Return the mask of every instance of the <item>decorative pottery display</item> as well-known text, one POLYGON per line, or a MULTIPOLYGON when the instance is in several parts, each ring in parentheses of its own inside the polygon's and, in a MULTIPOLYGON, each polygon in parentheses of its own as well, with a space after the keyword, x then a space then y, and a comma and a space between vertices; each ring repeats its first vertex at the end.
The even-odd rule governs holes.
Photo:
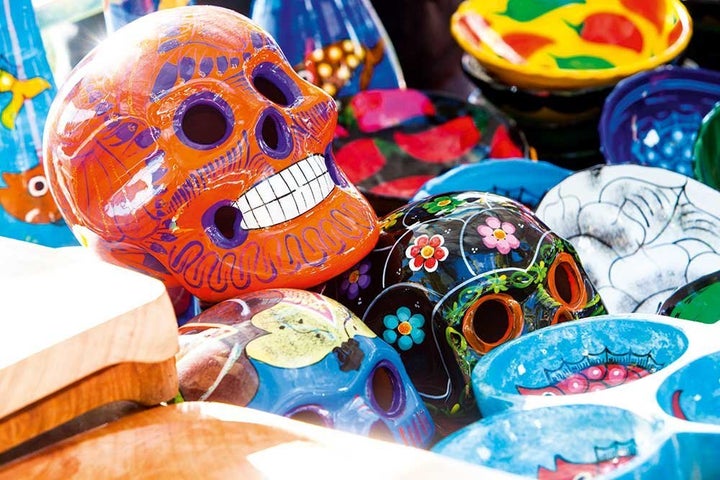
POLYGON ((431 196, 390 213, 381 219, 382 230, 376 248, 354 267, 324 285, 322 291, 350 308, 374 331, 398 351, 412 381, 434 416, 438 431, 443 435, 477 418, 478 414, 470 385, 471 370, 480 357, 505 342, 537 329, 578 318, 604 313, 603 303, 587 277, 572 246, 550 230, 525 206, 508 198, 485 192, 471 192, 431 196))
POLYGON ((720 193, 694 179, 666 169, 636 165, 605 165, 574 173, 549 191, 536 209, 537 216, 559 235, 565 238, 575 246, 590 279, 599 292, 609 313, 645 312, 652 313, 679 287, 701 276, 720 269, 720 193))
POLYGON ((196 4, 195 0, 103 0, 103 10, 106 27, 108 32, 113 32, 130 22, 150 13, 162 9, 196 4))
POLYGON ((466 75, 480 91, 485 99, 516 120, 523 126, 527 124, 549 126, 573 125, 590 120, 597 122, 606 98, 615 86, 607 86, 571 89, 540 89, 520 88, 514 85, 505 83, 493 77, 472 54, 465 53, 462 57, 462 68, 466 75))
POLYGON ((570 89, 612 85, 624 77, 668 63, 680 55, 688 45, 692 32, 692 20, 681 0, 558 0, 535 2, 520 0, 466 0, 460 4, 451 21, 451 32, 463 49, 474 56, 490 72, 505 83, 525 88, 570 89))
POLYGON ((56 92, 53 76, 47 59, 30 0, 16 0, 11 3, 4 1, 0 17, 0 236, 33 242, 53 247, 78 244, 67 226, 49 190, 43 166, 42 145, 43 130, 48 110, 56 92))
POLYGON ((631 163, 669 169, 693 178, 693 150, 697 134, 703 118, 720 99, 720 72, 704 69, 667 66, 635 75, 620 82, 608 97, 603 109, 599 124, 601 148, 608 164, 620 164, 631 163))
POLYGON ((679 288, 662 303, 658 310, 658 314, 683 319, 712 324, 720 320, 720 270, 701 277, 679 288))
POLYGON ((537 478, 576 478, 580 474, 626 479, 649 478, 714 478, 720 471, 713 451, 720 445, 719 400, 715 392, 720 373, 716 326, 678 320, 652 314, 602 315, 601 316, 546 328, 500 346, 479 360, 471 375, 478 406, 486 418, 444 439, 433 447, 434 451, 471 462, 537 478))
POLYGON ((717 147, 720 143, 720 103, 711 108, 702 120, 693 147, 693 160, 694 158, 693 170, 695 178, 717 190, 720 189, 720 148, 717 147))
POLYGON ((329 0, 253 0, 251 7, 250 16, 277 41, 290 63, 303 78, 335 97, 351 95, 366 89, 405 88, 405 81, 393 47, 382 24, 369 0, 345 0, 341 2, 329 0))
POLYGON ((383 438, 418 447, 427 447, 434 433, 434 426, 427 410, 414 388, 397 353, 345 307, 333 300, 316 293, 292 289, 268 289, 229 299, 209 308, 180 328, 180 351, 177 358, 180 393, 185 400, 216 401, 254 408, 350 432, 383 438))
POLYGON ((243 15, 224 8, 198 5, 157 11, 137 19, 104 40, 73 71, 58 93, 48 116, 45 146, 51 190, 75 235, 106 260, 145 272, 163 281, 174 296, 177 311, 186 310, 189 293, 210 304, 252 290, 281 287, 306 289, 349 269, 374 247, 380 228, 371 206, 337 167, 331 146, 337 114, 335 101, 326 93, 297 76, 272 38, 243 15))
POLYGON ((350 181, 371 198, 382 197, 398 200, 399 207, 405 204, 424 183, 446 170, 459 164, 474 163, 490 158, 524 157, 530 155, 530 149, 523 135, 508 118, 488 104, 475 105, 447 94, 424 92, 412 89, 386 89, 361 92, 351 97, 340 99, 339 119, 334 142, 337 162, 350 181))
POLYGON ((415 195, 411 201, 418 201, 430 196, 470 190, 485 191, 510 198, 534 210, 546 192, 574 172, 548 162, 519 158, 517 159, 493 159, 478 163, 461 165, 452 168, 425 183, 415 195))

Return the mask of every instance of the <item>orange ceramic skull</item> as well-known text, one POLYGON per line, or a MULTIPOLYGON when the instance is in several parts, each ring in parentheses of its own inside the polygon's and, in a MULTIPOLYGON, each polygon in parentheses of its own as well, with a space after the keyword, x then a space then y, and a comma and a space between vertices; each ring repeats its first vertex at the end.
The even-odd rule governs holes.
POLYGON ((47 120, 44 144, 51 190, 74 233, 108 260, 142 270, 164 281, 168 288, 181 287, 203 301, 213 303, 247 291, 273 287, 311 287, 351 267, 373 248, 378 236, 377 220, 371 207, 336 166, 330 146, 337 118, 336 105, 331 97, 297 76, 272 37, 242 15, 219 7, 195 6, 164 10, 147 15, 112 34, 76 67, 57 95, 47 120))

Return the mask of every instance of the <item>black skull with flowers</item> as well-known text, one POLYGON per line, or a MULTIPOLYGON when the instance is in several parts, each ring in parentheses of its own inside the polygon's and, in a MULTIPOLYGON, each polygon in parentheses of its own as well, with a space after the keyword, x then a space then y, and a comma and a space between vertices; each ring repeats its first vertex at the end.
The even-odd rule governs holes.
POLYGON ((572 245, 554 233, 526 207, 511 199, 484 192, 464 192, 433 196, 407 205, 381 218, 381 234, 375 249, 358 264, 324 286, 324 293, 337 299, 351 309, 374 331, 398 351, 413 382, 433 414, 440 432, 453 430, 479 417, 472 394, 470 379, 472 368, 481 356, 502 343, 539 328, 574 319, 605 313, 604 305, 587 276, 572 245))

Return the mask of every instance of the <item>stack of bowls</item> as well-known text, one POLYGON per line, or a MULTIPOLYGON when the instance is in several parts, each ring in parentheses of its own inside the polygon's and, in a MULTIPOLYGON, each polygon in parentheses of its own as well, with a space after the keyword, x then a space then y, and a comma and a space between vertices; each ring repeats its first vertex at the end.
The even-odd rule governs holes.
POLYGON ((549 159, 569 168, 578 169, 601 161, 597 124, 604 100, 617 83, 628 76, 669 63, 679 61, 691 38, 693 21, 681 0, 585 0, 557 0, 541 2, 530 2, 519 0, 464 0, 451 18, 451 33, 466 52, 462 68, 486 99, 516 119, 541 158, 549 159))

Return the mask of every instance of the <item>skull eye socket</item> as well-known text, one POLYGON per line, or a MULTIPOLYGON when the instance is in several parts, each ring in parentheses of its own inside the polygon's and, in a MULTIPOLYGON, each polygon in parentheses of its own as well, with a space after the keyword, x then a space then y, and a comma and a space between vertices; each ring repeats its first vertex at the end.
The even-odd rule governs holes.
POLYGON ((260 64, 253 72, 252 77, 252 82, 255 89, 263 96, 273 103, 284 107, 291 106, 301 96, 299 89, 293 80, 285 72, 280 66, 269 62, 260 64))
POLYGON ((523 325, 523 313, 520 304, 508 294, 489 294, 476 301, 465 313, 462 324, 463 334, 469 345, 479 353, 487 353, 495 347, 517 336, 521 333, 523 325))
POLYGON ((396 415, 402 411, 405 402, 403 385, 396 370, 391 363, 383 361, 378 364, 372 372, 368 381, 369 398, 374 406, 378 409, 380 413, 386 416, 391 417, 396 415))
POLYGON ((46 178, 42 175, 38 175, 29 179, 27 183, 27 189, 30 195, 34 197, 40 197, 44 195, 48 192, 49 187, 46 178))
POLYGON ((195 149, 206 150, 221 144, 230 135, 234 121, 232 111, 226 102, 210 92, 204 92, 188 97, 180 106, 177 111, 174 122, 176 133, 183 143, 195 149))
POLYGON ((578 267, 573 257, 566 252, 561 252, 550 267, 548 271, 548 290, 551 296, 565 307, 575 311, 587 303, 587 293, 583 279, 578 267))
POLYGON ((330 428, 332 427, 332 421, 328 412, 317 405, 305 405, 299 407, 285 415, 287 417, 297 421, 330 428))

